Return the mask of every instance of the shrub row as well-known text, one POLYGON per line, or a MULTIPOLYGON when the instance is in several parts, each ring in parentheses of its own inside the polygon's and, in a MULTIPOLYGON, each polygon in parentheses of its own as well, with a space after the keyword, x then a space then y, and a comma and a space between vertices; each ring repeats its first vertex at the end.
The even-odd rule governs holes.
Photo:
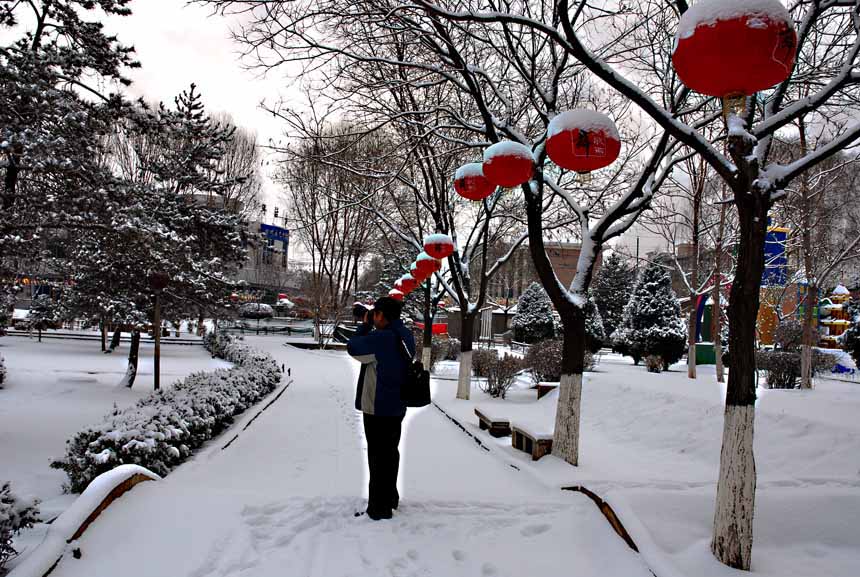
MULTIPOLYGON (((758 350, 756 354, 756 368, 765 374, 768 388, 775 389, 792 389, 798 385, 801 375, 801 353, 791 351, 778 351, 758 350)), ((825 374, 831 372, 836 363, 836 357, 832 355, 813 349, 812 370, 814 375, 825 374)))
POLYGON ((192 374, 168 389, 154 392, 126 409, 112 411, 99 425, 85 429, 68 441, 64 457, 52 463, 51 467, 63 470, 69 478, 67 490, 81 493, 96 476, 122 464, 137 464, 163 476, 190 456, 196 449, 231 425, 235 417, 259 401, 279 385, 281 378, 281 368, 270 355, 251 349, 234 336, 222 335, 218 337, 208 336, 203 342, 213 355, 235 363, 231 368, 192 374))

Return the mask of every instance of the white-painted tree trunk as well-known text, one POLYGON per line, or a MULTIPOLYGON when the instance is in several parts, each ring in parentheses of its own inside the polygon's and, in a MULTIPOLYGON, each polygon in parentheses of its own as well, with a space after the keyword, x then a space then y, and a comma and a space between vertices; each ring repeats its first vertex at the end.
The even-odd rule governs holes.
POLYGON ((582 388, 583 374, 562 374, 560 380, 559 393, 553 442, 552 454, 575 466, 578 465, 578 453, 582 388))
POLYGON ((751 405, 745 406, 728 405, 725 409, 723 438, 714 522, 714 531, 711 549, 713 553, 719 561, 734 568, 746 570, 750 569, 753 535, 753 525, 756 479, 755 463, 753 449, 755 408, 751 405))
POLYGON ((461 351, 459 371, 457 397, 459 399, 470 400, 472 364, 472 355, 473 351, 461 351))
POLYGON ((425 369, 429 370, 431 364, 432 352, 432 347, 424 346, 422 353, 422 364, 425 369))

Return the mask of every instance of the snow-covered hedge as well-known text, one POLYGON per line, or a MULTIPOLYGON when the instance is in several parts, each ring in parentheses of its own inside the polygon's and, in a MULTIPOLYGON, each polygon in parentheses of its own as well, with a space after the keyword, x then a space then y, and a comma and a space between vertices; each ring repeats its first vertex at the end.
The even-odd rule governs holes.
POLYGON ((0 355, 0 388, 4 388, 3 387, 5 381, 6 375, 7 370, 5 365, 5 361, 2 355, 0 355))
POLYGON ((12 537, 25 528, 29 528, 39 521, 38 501, 33 501, 21 498, 12 493, 10 483, 6 482, 0 485, 0 574, 7 560, 13 557, 18 553, 12 547, 12 537))
POLYGON ((235 367, 190 375, 169 389, 157 391, 130 407, 107 415, 101 424, 81 431, 68 441, 65 457, 52 463, 52 467, 65 471, 69 478, 68 489, 80 493, 95 477, 121 464, 137 464, 163 476, 190 456, 196 449, 232 424, 234 417, 252 406, 277 387, 281 379, 281 368, 271 356, 250 348, 234 337, 222 335, 217 338, 208 336, 204 342, 214 355, 234 363, 235 367))

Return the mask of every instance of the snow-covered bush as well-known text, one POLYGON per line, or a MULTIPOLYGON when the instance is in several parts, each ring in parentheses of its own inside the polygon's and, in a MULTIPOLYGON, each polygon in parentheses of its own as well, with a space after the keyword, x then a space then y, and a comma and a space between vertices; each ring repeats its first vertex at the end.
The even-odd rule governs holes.
POLYGON ((447 350, 445 351, 444 358, 446 360, 455 361, 459 359, 460 353, 461 343, 459 339, 453 337, 449 337, 446 342, 447 342, 447 350))
MULTIPOLYGON (((562 371, 563 340, 551 339, 530 346, 523 360, 523 367, 529 371, 535 384, 542 382, 559 382, 562 371)), ((584 360, 584 370, 589 371, 594 368, 594 355, 586 349, 584 360)))
POLYGON ((613 341, 613 347, 623 354, 632 356, 635 362, 639 359, 652 355, 662 357, 665 369, 682 358, 687 346, 687 328, 681 316, 680 304, 672 288, 670 274, 658 263, 651 263, 643 272, 624 311, 624 318, 622 327, 616 331, 616 337, 613 341))
POLYGON ((472 366, 475 376, 481 378, 487 378, 493 365, 498 359, 498 352, 495 350, 478 348, 473 351, 472 360, 472 366))
POLYGON ((515 340, 519 342, 533 343, 554 337, 555 326, 552 303, 542 286, 537 283, 532 283, 521 296, 517 304, 517 310, 512 320, 512 328, 515 340))
POLYGON ((845 349, 852 357, 855 363, 860 367, 860 302, 852 300, 847 307, 847 311, 852 322, 850 326, 843 336, 843 344, 845 349))
POLYGON ((277 387, 281 379, 280 365, 269 355, 250 348, 238 339, 222 334, 218 339, 207 337, 205 344, 213 354, 235 364, 232 368, 192 374, 168 389, 157 391, 124 410, 116 409, 100 424, 81 431, 68 441, 65 456, 50 466, 64 471, 69 477, 68 490, 79 493, 97 476, 121 464, 137 464, 163 476, 186 459, 205 442, 211 439, 232 424, 234 417, 252 406, 277 387))
MULTIPOLYGON (((801 347, 803 343, 803 323, 795 319, 784 319, 777 327, 774 334, 774 343, 778 349, 786 351, 798 351, 801 347)), ((819 339, 819 334, 817 329, 813 329, 812 342, 817 343, 819 339)))
POLYGON ((0 487, 0 573, 8 560, 18 554, 11 545, 14 535, 40 521, 39 516, 38 501, 33 501, 20 498, 13 493, 9 482, 4 482, 0 487))
POLYGON ((524 364, 521 359, 512 355, 506 354, 501 358, 497 356, 490 361, 486 380, 481 382, 480 386, 482 391, 488 394, 492 397, 505 399, 507 392, 513 385, 524 364))
POLYGON ((259 303, 244 303, 239 310, 239 316, 248 319, 259 319, 272 318, 274 315, 274 311, 271 305, 259 303))
POLYGON ((772 389, 791 389, 795 388, 800 378, 801 368, 801 358, 799 353, 779 351, 768 351, 762 350, 756 352, 756 369, 765 373, 768 387, 772 389))
POLYGON ((586 347, 589 352, 593 354, 597 353, 604 345, 607 340, 602 317, 594 298, 590 298, 587 302, 585 308, 586 318, 585 316, 586 334, 586 347))
POLYGON ((4 357, 0 354, 0 388, 3 388, 6 376, 7 370, 5 365, 5 361, 4 357))

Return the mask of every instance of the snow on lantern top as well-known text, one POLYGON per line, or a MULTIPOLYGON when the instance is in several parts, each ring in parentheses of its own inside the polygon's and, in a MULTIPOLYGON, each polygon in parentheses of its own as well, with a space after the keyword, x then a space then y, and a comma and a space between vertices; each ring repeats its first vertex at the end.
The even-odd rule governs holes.
POLYGON ((433 258, 442 259, 446 258, 454 253, 454 243, 452 238, 445 234, 437 233, 426 236, 423 241, 424 250, 433 258))
POLYGON ((482 163, 470 163, 462 166, 455 171, 454 184, 454 188, 459 195, 470 200, 477 201, 482 200, 492 194, 495 189, 495 185, 488 180, 484 174, 482 163))
POLYGON ((686 86, 703 94, 718 97, 747 96, 781 83, 790 75, 795 61, 798 41, 793 22, 789 12, 779 0, 700 0, 683 14, 679 23, 672 60, 678 76, 686 86))
POLYGON ((408 273, 399 278, 398 281, 400 284, 398 290, 402 291, 404 294, 408 294, 414 290, 418 283, 415 277, 408 273))
POLYGON ((493 144, 484 151, 483 158, 483 172, 486 178, 496 186, 505 187, 515 187, 527 182, 532 176, 534 169, 534 157, 532 151, 526 146, 520 143, 509 141, 493 144))
POLYGON ((583 173, 601 169, 611 164, 619 157, 621 145, 619 132, 614 122, 605 114, 593 110, 577 109, 560 113, 551 120, 547 130, 547 154, 554 163, 563 168, 583 173))
POLYGON ((388 294, 389 297, 399 301, 402 301, 404 298, 404 294, 402 291, 395 289, 391 289, 388 294))
POLYGON ((410 271, 412 276, 414 277, 418 285, 422 283, 433 273, 418 266, 417 262, 413 262, 410 267, 410 271))

